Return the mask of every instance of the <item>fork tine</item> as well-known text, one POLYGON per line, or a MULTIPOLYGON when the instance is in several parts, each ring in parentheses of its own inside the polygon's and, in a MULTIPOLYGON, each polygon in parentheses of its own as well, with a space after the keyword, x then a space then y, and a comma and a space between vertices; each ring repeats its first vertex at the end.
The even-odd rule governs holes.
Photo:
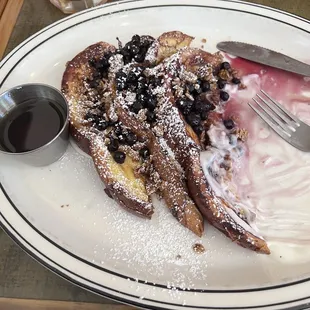
MULTIPOLYGON (((253 100, 265 113, 273 122, 274 123, 283 129, 283 131, 287 132, 288 128, 283 122, 283 121, 280 120, 278 115, 274 113, 269 113, 271 112, 267 110, 265 106, 260 103, 259 101, 254 98, 253 99, 253 100)), ((265 102, 264 100, 263 102, 265 102)))
POLYGON ((289 126, 292 131, 296 131, 296 130, 293 124, 292 120, 279 110, 275 105, 271 103, 267 100, 266 100, 258 94, 256 96, 265 104, 269 107, 270 110, 274 112, 276 116, 282 119, 283 123, 285 123, 289 126))
POLYGON ((264 121, 280 136, 285 140, 287 140, 292 136, 285 131, 284 131, 276 124, 275 124, 273 120, 269 115, 262 112, 253 105, 254 104, 248 103, 249 106, 257 113, 260 118, 264 121))
POLYGON ((298 126, 300 125, 299 120, 296 116, 295 116, 289 111, 280 104, 275 100, 268 95, 265 91, 261 89, 261 92, 271 101, 283 112, 294 121, 298 124, 298 126))

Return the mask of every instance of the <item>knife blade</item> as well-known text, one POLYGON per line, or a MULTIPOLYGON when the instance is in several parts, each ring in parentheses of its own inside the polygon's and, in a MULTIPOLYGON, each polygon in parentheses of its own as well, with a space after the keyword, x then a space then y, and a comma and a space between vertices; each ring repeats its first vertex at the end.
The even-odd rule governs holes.
POLYGON ((225 41, 217 44, 217 48, 221 51, 225 52, 232 55, 236 56, 258 63, 266 65, 272 67, 295 73, 305 76, 310 77, 310 65, 302 62, 283 54, 266 48, 251 44, 241 42, 231 41, 225 41))

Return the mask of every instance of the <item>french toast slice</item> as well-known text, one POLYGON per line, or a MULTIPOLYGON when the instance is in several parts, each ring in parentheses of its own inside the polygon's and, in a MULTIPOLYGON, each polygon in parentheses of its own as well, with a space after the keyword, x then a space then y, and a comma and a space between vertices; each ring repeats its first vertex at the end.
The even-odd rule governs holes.
POLYGON ((108 113, 113 95, 111 91, 110 75, 114 76, 111 68, 104 70, 108 67, 106 55, 109 55, 115 51, 115 47, 107 43, 99 42, 88 47, 67 63, 62 82, 62 91, 66 98, 69 104, 70 124, 70 130, 72 136, 82 150, 91 155, 95 166, 101 179, 106 186, 106 190, 121 206, 134 213, 143 217, 150 218, 154 212, 150 197, 147 192, 145 178, 141 175, 137 175, 135 171, 140 162, 136 159, 131 157, 131 154, 126 154, 126 160, 122 163, 117 163, 114 159, 106 144, 106 140, 110 138, 111 127, 115 121, 108 113))
MULTIPOLYGON (((221 54, 211 54, 199 49, 189 48, 180 49, 178 54, 166 59, 156 67, 149 71, 151 75, 164 76, 164 91, 159 92, 159 106, 156 112, 157 119, 156 124, 164 128, 164 136, 168 144, 174 152, 177 159, 185 172, 189 192, 203 215, 210 223, 233 241, 244 247, 260 253, 269 254, 270 252, 266 242, 250 224, 250 220, 244 213, 240 215, 239 210, 227 200, 217 194, 207 178, 202 166, 201 157, 203 151, 213 146, 208 144, 209 138, 206 139, 208 124, 208 119, 214 109, 219 109, 227 99, 218 89, 218 76, 224 76, 224 72, 221 67, 222 59, 221 54), (209 83, 204 95, 198 91, 202 88, 207 86, 203 83, 209 83), (197 119, 201 120, 204 117, 204 127, 197 123, 197 119), (192 112, 193 108, 201 113, 198 117, 192 112), (192 85, 192 94, 189 89, 192 85), (197 95, 195 99, 191 94, 197 95), (182 89, 187 89, 183 93, 182 89), (202 112, 205 112, 203 117, 202 112)), ((218 112, 218 117, 223 121, 222 114, 218 112)))
POLYGON ((121 121, 135 133, 141 140, 145 142, 152 157, 152 162, 156 171, 159 175, 161 181, 160 192, 164 199, 167 206, 173 215, 182 225, 186 227, 198 236, 201 237, 204 230, 204 224, 203 219, 194 202, 189 196, 183 173, 178 168, 174 159, 167 155, 155 136, 152 131, 123 107, 119 105, 117 109, 117 113, 121 121))
POLYGON ((194 37, 188 35, 180 31, 169 31, 171 32, 166 32, 161 35, 154 41, 152 45, 149 49, 146 55, 146 59, 151 63, 157 64, 161 62, 165 59, 176 53, 179 50, 190 45, 194 38, 194 37))
POLYGON ((176 160, 166 155, 166 149, 161 146, 157 138, 150 129, 145 119, 141 121, 133 111, 137 108, 133 106, 133 101, 136 95, 134 91, 139 85, 144 88, 149 87, 151 83, 145 79, 142 73, 143 69, 146 65, 143 58, 139 55, 146 53, 145 45, 150 45, 154 39, 148 36, 134 36, 131 41, 122 46, 121 41, 118 53, 124 56, 124 66, 119 68, 114 77, 110 77, 110 81, 113 88, 111 102, 111 106, 118 117, 119 122, 137 136, 139 142, 144 144, 144 150, 150 153, 148 159, 142 158, 144 169, 148 170, 152 165, 153 170, 150 177, 154 179, 154 175, 157 175, 157 180, 154 180, 156 184, 157 190, 164 199, 173 216, 183 225, 199 236, 203 235, 204 225, 202 216, 192 200, 189 196, 183 173, 177 166, 176 160), (132 60, 131 49, 140 50, 132 60), (126 104, 129 101, 131 110, 126 104))

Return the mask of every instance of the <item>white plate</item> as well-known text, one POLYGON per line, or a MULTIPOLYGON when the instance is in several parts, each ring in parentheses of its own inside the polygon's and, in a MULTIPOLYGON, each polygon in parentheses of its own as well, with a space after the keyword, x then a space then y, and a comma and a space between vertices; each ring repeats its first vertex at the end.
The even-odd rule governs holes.
MULTIPOLYGON (((1 191, 0 198, 0 218, 3 229, 28 253, 38 261, 64 278, 95 293, 137 306, 158 309, 175 309, 181 306, 191 309, 272 309, 297 308, 310 302, 310 254, 306 250, 303 256, 289 256, 294 252, 275 248, 271 256, 256 255, 233 244, 226 238, 208 226, 202 241, 207 250, 203 255, 197 255, 190 249, 198 239, 174 221, 163 205, 157 204, 154 218, 150 221, 141 220, 121 209, 104 194, 102 185, 89 158, 83 155, 72 145, 62 160, 46 168, 30 168, 21 164, 11 163, 1 157, 0 168, 1 191)), ((193 0, 162 0, 143 0, 113 3, 71 16, 48 27, 31 37, 19 46, 2 61, 0 74, 1 90, 26 82, 43 82, 59 88, 65 63, 87 46, 100 40, 116 43, 116 36, 125 42, 135 33, 157 35, 169 30, 180 30, 197 38, 198 42, 203 38, 207 38, 206 50, 215 51, 216 42, 230 39, 251 42, 284 52, 302 60, 309 60, 310 40, 310 23, 303 19, 274 9, 237 1, 193 0)), ((303 250, 309 249, 309 245, 305 245, 303 250)))

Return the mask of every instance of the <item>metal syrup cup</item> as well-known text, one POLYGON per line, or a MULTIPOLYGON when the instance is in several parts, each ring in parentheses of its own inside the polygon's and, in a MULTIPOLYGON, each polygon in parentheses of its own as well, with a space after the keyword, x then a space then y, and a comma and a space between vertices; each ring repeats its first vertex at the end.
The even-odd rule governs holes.
MULTIPOLYGON (((45 144, 37 148, 30 151, 17 153, 18 152, 12 152, 6 151, 0 142, 0 154, 17 160, 33 166, 46 166, 56 161, 62 157, 66 151, 69 141, 69 108, 66 100, 60 91, 55 88, 48 85, 36 83, 30 83, 28 84, 23 84, 12 88, 0 94, 0 120, 5 117, 18 105, 23 103, 28 100, 39 99, 45 99, 52 100, 58 107, 64 111, 63 127, 62 127, 56 136, 45 144)), ((4 133, 0 133, 0 135, 4 133)))

